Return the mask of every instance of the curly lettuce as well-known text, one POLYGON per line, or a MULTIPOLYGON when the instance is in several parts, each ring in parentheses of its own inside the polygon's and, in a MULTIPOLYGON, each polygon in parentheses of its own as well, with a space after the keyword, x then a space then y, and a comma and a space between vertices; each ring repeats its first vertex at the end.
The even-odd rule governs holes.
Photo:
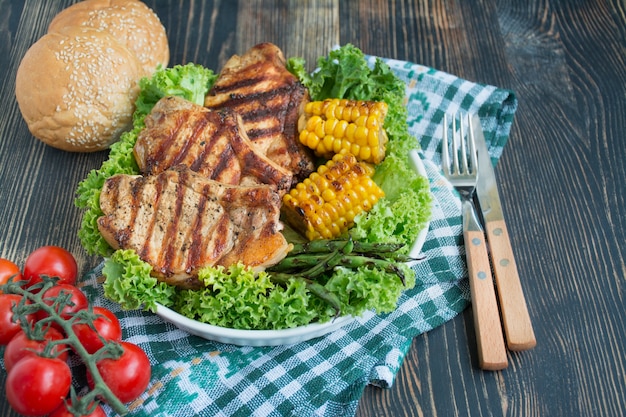
POLYGON ((199 291, 183 290, 176 296, 175 309, 181 314, 204 322, 235 329, 275 329, 296 327, 307 324, 314 320, 328 320, 329 317, 322 318, 320 313, 312 304, 313 299, 302 281, 293 280, 285 287, 273 284, 268 273, 262 272, 258 274, 239 264, 224 268, 203 268, 199 273, 199 278, 207 287, 199 291))
MULTIPOLYGON (((105 262, 103 273, 105 279, 103 286, 105 296, 125 309, 146 309, 155 312, 157 303, 172 308, 184 316, 203 322, 234 329, 283 329, 296 327, 315 322, 329 322, 335 315, 336 311, 323 301, 310 293, 303 280, 292 280, 285 286, 274 283, 267 272, 256 273, 241 264, 232 265, 228 267, 204 267, 199 272, 199 278, 206 287, 200 290, 181 289, 159 281, 151 275, 151 266, 140 259, 133 250, 117 250, 105 262)), ((336 295, 340 301, 342 314, 358 316, 369 310, 385 313, 393 311, 401 292, 406 288, 412 288, 415 284, 415 277, 409 267, 401 264, 406 280, 404 286, 396 274, 370 267, 360 267, 356 270, 338 268, 325 284, 325 288, 336 295)))
POLYGON ((175 96, 180 97, 199 105, 203 105, 205 96, 212 86, 217 78, 217 75, 212 70, 197 64, 191 63, 184 65, 177 65, 171 68, 160 68, 153 74, 151 78, 144 78, 140 80, 140 84, 141 91, 136 102, 136 108, 135 117, 143 119, 152 109, 153 106, 162 98, 166 96, 175 96))
POLYGON ((402 270, 406 280, 403 284, 397 274, 383 271, 377 268, 363 266, 356 269, 338 268, 324 287, 338 296, 342 304, 342 313, 359 316, 368 310, 374 310, 378 313, 389 313, 396 309, 398 300, 402 292, 408 288, 414 288, 416 281, 415 273, 404 263, 399 263, 398 267, 402 270))
POLYGON ((172 299, 176 292, 176 288, 163 282, 158 281, 155 277, 151 276, 152 267, 140 259, 137 253, 132 250, 117 250, 105 262, 103 269, 103 274, 106 278, 103 284, 104 296, 118 303, 123 308, 129 310, 143 308, 155 311, 157 303, 167 306, 172 306, 172 299))

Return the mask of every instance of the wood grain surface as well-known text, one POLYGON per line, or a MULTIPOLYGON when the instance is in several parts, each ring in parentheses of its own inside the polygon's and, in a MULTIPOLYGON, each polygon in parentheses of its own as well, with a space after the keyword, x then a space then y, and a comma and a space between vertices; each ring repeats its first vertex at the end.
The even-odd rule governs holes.
MULTIPOLYGON (((366 53, 415 62, 479 82, 515 90, 520 101, 511 136, 496 171, 512 242, 538 344, 532 351, 509 353, 509 366, 505 371, 487 372, 478 369, 471 309, 444 325, 415 339, 392 388, 366 387, 357 414, 362 417, 387 416, 626 416, 626 260, 626 5, 624 0, 570 0, 396 1, 282 0, 268 1, 151 0, 145 2, 157 12, 168 32, 172 64, 196 62, 218 70, 232 54, 241 53, 258 42, 269 41, 278 44, 288 56, 304 56, 312 70, 318 57, 337 44, 353 43, 366 53)), ((76 184, 105 159, 107 153, 69 154, 41 144, 30 135, 14 99, 15 73, 24 53, 45 31, 54 14, 74 2, 70 0, 0 1, 0 256, 22 263, 31 250, 48 243, 66 247, 76 255, 82 272, 100 262, 84 253, 76 235, 82 215, 72 202, 76 184)), ((0 416, 16 416, 4 399, 5 371, 0 369, 0 416)))

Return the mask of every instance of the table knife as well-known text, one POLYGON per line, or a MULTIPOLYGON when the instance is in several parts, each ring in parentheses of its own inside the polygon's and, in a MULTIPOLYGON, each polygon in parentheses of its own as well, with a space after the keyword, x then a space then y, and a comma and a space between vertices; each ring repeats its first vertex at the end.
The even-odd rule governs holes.
POLYGON ((471 128, 473 129, 478 157, 478 181, 476 187, 476 192, 481 212, 483 216, 496 284, 507 347, 513 351, 520 351, 530 349, 536 345, 536 341, 525 298, 521 284, 508 232, 503 213, 494 170, 478 115, 474 115, 471 128))

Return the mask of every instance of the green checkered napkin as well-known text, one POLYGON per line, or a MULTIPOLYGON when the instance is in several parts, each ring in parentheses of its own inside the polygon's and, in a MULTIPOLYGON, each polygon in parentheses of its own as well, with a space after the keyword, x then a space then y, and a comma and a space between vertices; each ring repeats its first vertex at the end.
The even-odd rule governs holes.
MULTIPOLYGON (((443 114, 460 111, 479 112, 494 163, 499 157, 508 137, 517 102, 512 92, 490 86, 473 83, 431 68, 394 60, 385 60, 395 73, 406 82, 409 131, 421 142, 421 156, 429 176, 434 203, 430 228, 422 252, 427 258, 415 266, 419 284, 401 296, 397 310, 387 315, 368 314, 323 337, 299 344, 275 347, 242 347, 214 342, 190 335, 163 321, 154 314, 138 311, 120 311, 119 307, 104 298, 96 279, 102 274, 99 268, 87 275, 84 289, 95 305, 104 305, 117 313, 124 329, 124 338, 141 346, 148 354, 152 363, 152 381, 146 393, 130 407, 130 416, 324 416, 333 417, 354 415, 364 388, 368 383, 383 387, 391 386, 414 337, 445 323, 469 305, 469 289, 463 256, 460 203, 456 194, 440 173, 440 144, 443 114)), ((368 57, 372 65, 375 57, 368 57)))

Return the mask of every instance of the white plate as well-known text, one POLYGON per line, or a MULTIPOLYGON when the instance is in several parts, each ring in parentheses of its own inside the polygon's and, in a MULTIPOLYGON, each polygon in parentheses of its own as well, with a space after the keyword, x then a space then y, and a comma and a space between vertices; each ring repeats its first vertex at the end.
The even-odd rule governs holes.
MULTIPOLYGON (((290 329, 276 330, 241 330, 217 326, 204 323, 186 317, 167 307, 157 304, 156 314, 179 328, 192 334, 210 340, 242 346, 273 346, 291 344, 302 342, 325 335, 354 320, 352 316, 343 316, 326 323, 315 323, 290 329)), ((428 223, 419 234, 410 252, 410 256, 417 257, 425 241, 429 226, 428 223)), ((425 168, 417 152, 411 152, 410 156, 415 169, 422 176, 427 177, 425 168)))
POLYGON ((209 340, 243 346, 274 346, 298 343, 322 336, 335 330, 354 319, 350 316, 339 317, 327 323, 315 323, 290 329, 276 330, 243 330, 221 327, 200 322, 186 317, 166 307, 157 304, 156 314, 165 320, 190 333, 209 340))
MULTIPOLYGON (((416 259, 420 254, 421 250, 425 242, 428 231, 429 230, 430 222, 427 222, 424 227, 418 235, 408 255, 416 259)), ((414 169, 423 177, 428 177, 425 167, 417 151, 413 149, 409 155, 413 165, 414 169)))

